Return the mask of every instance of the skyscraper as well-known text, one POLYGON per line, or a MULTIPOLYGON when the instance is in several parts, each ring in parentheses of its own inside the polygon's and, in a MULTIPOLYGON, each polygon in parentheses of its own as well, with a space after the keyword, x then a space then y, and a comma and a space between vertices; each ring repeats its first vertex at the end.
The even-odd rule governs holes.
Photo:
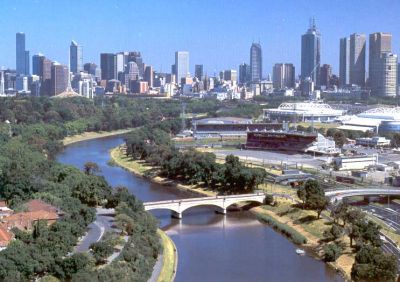
POLYGON ((239 65, 239 82, 240 84, 244 84, 251 81, 251 72, 250 65, 246 64, 247 63, 243 63, 239 65))
POLYGON ((320 69, 320 85, 325 87, 328 88, 330 87, 330 81, 332 74, 332 67, 328 64, 324 64, 320 69))
POLYGON ((369 35, 369 86, 371 89, 371 95, 378 95, 382 94, 378 88, 379 80, 378 82, 379 77, 382 78, 382 75, 378 72, 383 70, 382 66, 378 66, 381 62, 382 64, 381 57, 383 53, 390 53, 392 50, 391 43, 392 39, 392 35, 388 33, 377 32, 369 35))
POLYGON ((355 33, 350 35, 350 63, 349 67, 350 73, 349 78, 350 84, 355 84, 362 87, 365 86, 366 59, 366 38, 364 34, 357 34, 355 33))
POLYGON ((53 96, 57 95, 63 92, 67 89, 69 72, 68 67, 64 65, 62 65, 56 62, 55 61, 52 65, 51 70, 51 86, 50 95, 53 96))
POLYGON ((71 41, 70 50, 70 69, 73 74, 76 74, 82 71, 83 71, 83 57, 82 46, 73 40, 71 41))
POLYGON ((295 84, 295 68, 293 64, 281 63, 279 63, 274 65, 273 70, 273 87, 276 89, 290 88, 294 88, 295 84))
POLYGON ((137 64, 139 71, 139 77, 140 79, 143 78, 144 74, 144 65, 143 60, 141 56, 141 53, 137 51, 133 51, 126 54, 125 62, 126 66, 129 62, 134 62, 137 64))
POLYGON ((260 43, 252 43, 250 50, 250 69, 251 81, 256 82, 261 81, 262 79, 262 49, 260 43))
POLYGON ((16 34, 16 69, 17 75, 22 74, 29 75, 29 51, 25 50, 25 34, 20 32, 16 34))
POLYGON ((381 56, 376 65, 377 70, 376 73, 377 75, 376 80, 376 84, 374 88, 375 92, 374 95, 379 96, 388 97, 392 97, 396 96, 397 92, 397 65, 398 61, 397 59, 397 55, 391 53, 385 52, 381 56))
POLYGON ((96 74, 97 65, 94 63, 88 63, 84 64, 84 71, 88 72, 87 73, 92 75, 95 76, 96 74))
POLYGON ((186 78, 189 74, 189 52, 185 51, 179 51, 175 52, 175 64, 176 76, 176 80, 178 83, 180 82, 182 78, 186 78))
POLYGON ((350 39, 347 37, 340 39, 340 48, 339 69, 339 79, 340 87, 343 87, 349 84, 350 84, 350 39))
POLYGON ((52 67, 52 61, 43 56, 44 57, 40 57, 40 61, 38 69, 39 69, 39 75, 41 79, 41 87, 40 89, 41 95, 45 95, 50 96, 51 94, 51 81, 52 75, 51 77, 52 71, 51 73, 52 67))
POLYGON ((43 54, 39 53, 40 54, 33 55, 32 58, 32 74, 40 76, 42 72, 41 67, 41 61, 43 60, 44 56, 43 54))
POLYGON ((117 73, 116 58, 115 54, 111 53, 102 53, 101 55, 100 53, 100 58, 101 78, 102 80, 106 80, 117 79, 117 73))
POLYGON ((195 65, 195 77, 199 80, 201 81, 203 77, 203 66, 202 64, 199 64, 195 65))
POLYGON ((148 87, 151 88, 153 87, 153 76, 154 72, 153 71, 153 67, 149 65, 148 64, 145 68, 144 77, 144 81, 148 82, 148 87))
POLYGON ((310 23, 310 27, 304 35, 302 35, 301 42, 301 80, 303 81, 309 76, 316 86, 320 85, 319 78, 320 80, 320 50, 321 46, 320 38, 320 34, 316 26, 314 18, 310 23))

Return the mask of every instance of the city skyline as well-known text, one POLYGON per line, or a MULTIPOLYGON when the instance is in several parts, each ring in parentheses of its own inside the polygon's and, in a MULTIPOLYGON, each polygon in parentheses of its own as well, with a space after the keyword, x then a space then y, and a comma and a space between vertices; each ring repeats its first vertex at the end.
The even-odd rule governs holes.
MULTIPOLYGON (((125 25, 121 16, 111 22, 107 29, 100 30, 99 20, 95 18, 86 25, 78 25, 87 18, 84 12, 72 13, 76 5, 69 5, 70 2, 60 1, 56 8, 66 12, 56 18, 50 13, 45 21, 40 16, 51 8, 51 1, 20 1, 23 3, 11 3, 2 9, 0 22, 6 31, 0 42, 0 52, 8 55, 0 57, 0 66, 15 68, 15 58, 11 44, 16 32, 23 31, 26 35, 26 49, 30 51, 31 56, 40 52, 49 58, 68 65, 68 45, 71 40, 75 40, 84 46, 84 63, 93 62, 99 64, 100 53, 109 52, 114 53, 125 50, 140 50, 148 63, 158 71, 169 71, 171 65, 174 61, 174 52, 178 50, 186 50, 190 52, 190 73, 194 74, 194 64, 204 64, 204 73, 211 75, 223 69, 238 69, 239 64, 248 60, 248 49, 251 43, 260 41, 263 48, 263 77, 272 72, 272 68, 275 63, 292 63, 300 70, 301 37, 308 25, 309 18, 315 16, 321 35, 321 64, 330 64, 333 68, 333 73, 338 74, 339 56, 339 39, 354 33, 368 34, 379 31, 393 33, 393 53, 399 53, 399 32, 396 28, 395 17, 396 6, 400 8, 400 4, 393 1, 383 1, 378 4, 373 1, 355 1, 339 5, 342 11, 357 7, 357 12, 361 17, 374 9, 379 9, 383 12, 369 21, 351 22, 353 13, 340 13, 337 7, 331 7, 334 10, 324 11, 325 5, 312 1, 313 10, 306 9, 306 4, 293 1, 283 9, 279 6, 271 12, 266 11, 262 16, 253 16, 253 12, 262 7, 261 3, 244 3, 236 2, 228 9, 223 5, 224 1, 217 1, 212 9, 201 14, 202 18, 222 21, 226 19, 228 12, 243 12, 243 19, 232 21, 231 29, 235 31, 246 28, 246 33, 229 36, 220 32, 218 25, 206 29, 201 25, 195 30, 195 21, 199 16, 190 11, 190 7, 198 7, 193 2, 183 3, 172 1, 172 8, 179 5, 183 9, 188 11, 187 16, 194 22, 186 27, 178 25, 179 21, 172 14, 164 11, 163 17, 172 21, 164 21, 164 28, 159 28, 159 21, 146 18, 146 9, 149 5, 153 7, 151 16, 157 17, 161 12, 154 1, 139 6, 129 2, 123 2, 118 6, 112 3, 105 2, 100 5, 92 0, 79 4, 83 11, 87 8, 99 12, 105 10, 123 12, 133 5, 137 12, 133 23, 136 29, 129 29, 129 25, 125 25), (107 31, 113 31, 113 40, 108 40, 107 31), (296 22, 288 16, 296 10, 296 22), (340 21, 332 21, 332 14, 340 18, 340 21), (22 18, 29 15, 30 25, 22 18), (39 14, 31 14, 35 10, 41 10, 39 14), (65 28, 70 21, 70 28, 65 28), (220 8, 223 13, 217 13, 220 8)), ((268 7, 275 7, 275 3, 268 3, 268 7)))

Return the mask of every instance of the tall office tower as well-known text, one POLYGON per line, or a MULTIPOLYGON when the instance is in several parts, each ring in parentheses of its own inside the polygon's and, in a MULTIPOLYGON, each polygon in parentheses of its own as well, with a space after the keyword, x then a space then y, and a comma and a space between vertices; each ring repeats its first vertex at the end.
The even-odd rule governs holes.
POLYGON ((137 51, 133 51, 126 54, 125 64, 127 64, 130 62, 134 62, 137 64, 139 71, 139 78, 143 78, 144 72, 144 67, 143 58, 141 57, 141 53, 137 51))
POLYGON ((377 70, 376 71, 377 75, 376 80, 375 96, 382 96, 387 97, 392 96, 396 96, 397 92, 397 63, 398 65, 397 55, 390 53, 382 53, 380 58, 376 65, 377 70))
POLYGON ((42 56, 41 58, 40 56, 39 66, 38 68, 39 72, 38 76, 40 77, 41 85, 40 90, 40 94, 43 95, 50 96, 51 94, 51 75, 52 61, 48 59, 44 56, 42 56))
POLYGON ((123 83, 128 87, 129 87, 131 81, 134 81, 139 80, 139 69, 137 63, 130 61, 127 66, 125 71, 123 83))
POLYGON ((172 65, 171 66, 171 74, 176 76, 176 65, 174 64, 172 65))
POLYGON ((275 89, 290 88, 294 88, 295 84, 295 68, 293 64, 281 63, 279 63, 274 65, 273 70, 273 86, 275 89))
POLYGON ((343 87, 350 84, 350 38, 346 37, 340 39, 340 48, 339 69, 339 81, 340 87, 343 87))
POLYGON ((239 65, 239 82, 240 84, 244 84, 251 81, 251 73, 250 65, 245 63, 243 63, 239 65))
POLYGON ((199 65, 195 65, 195 76, 200 82, 203 78, 203 65, 201 64, 199 65))
POLYGON ((320 69, 320 85, 325 87, 328 88, 330 87, 330 81, 332 74, 332 67, 328 64, 324 64, 320 69))
POLYGON ((35 75, 40 76, 41 72, 42 72, 41 67, 41 63, 44 57, 44 55, 40 53, 37 54, 32 56, 32 74, 35 75))
POLYGON ((0 95, 4 95, 5 93, 5 84, 4 71, 1 71, 0 69, 0 95))
POLYGON ((182 78, 186 78, 189 74, 189 52, 185 51, 176 51, 175 54, 175 60, 176 76, 176 80, 178 83, 180 82, 182 78))
POLYGON ((398 63, 397 72, 397 89, 398 93, 399 94, 396 94, 400 96, 400 62, 398 63))
POLYGON ((152 88, 153 86, 153 74, 154 76, 153 67, 149 65, 145 67, 144 77, 144 81, 148 82, 148 87, 152 88))
POLYGON ((63 92, 67 89, 68 85, 68 81, 69 71, 67 66, 55 62, 52 64, 51 71, 51 86, 50 95, 53 96, 57 95, 63 92))
POLYGON ((251 78, 250 78, 252 82, 257 82, 262 80, 262 49, 260 43, 252 43, 250 50, 250 72, 251 78))
POLYGON ((94 63, 88 63, 84 64, 84 71, 85 71, 89 74, 94 75, 92 76, 96 76, 97 65, 94 63))
POLYGON ((25 50, 25 34, 20 32, 16 34, 16 70, 17 74, 24 74, 29 75, 29 51, 25 50))
POLYGON ((321 44, 320 40, 321 36, 316 26, 314 18, 311 20, 310 26, 306 33, 302 35, 301 42, 301 79, 302 81, 309 77, 310 77, 317 87, 320 85, 319 79, 320 77, 320 52, 321 44))
POLYGON ((223 73, 223 79, 226 81, 237 82, 237 71, 235 70, 225 70, 223 73))
POLYGON ((368 83, 371 90, 371 95, 378 95, 381 93, 378 87, 378 78, 383 76, 378 72, 381 69, 379 65, 381 57, 383 53, 390 53, 392 48, 391 45, 392 39, 392 35, 388 33, 377 32, 369 35, 369 78, 368 83))
POLYGON ((365 34, 357 34, 355 33, 350 35, 350 63, 349 67, 350 71, 350 84, 355 84, 364 88, 365 84, 366 60, 366 38, 365 34))
POLYGON ((101 80, 108 80, 117 79, 117 73, 116 58, 115 54, 109 53, 101 53, 100 56, 101 80))
POLYGON ((71 41, 70 50, 70 69, 73 74, 76 74, 82 71, 83 71, 83 55, 82 46, 77 44, 77 42, 73 40, 71 41))

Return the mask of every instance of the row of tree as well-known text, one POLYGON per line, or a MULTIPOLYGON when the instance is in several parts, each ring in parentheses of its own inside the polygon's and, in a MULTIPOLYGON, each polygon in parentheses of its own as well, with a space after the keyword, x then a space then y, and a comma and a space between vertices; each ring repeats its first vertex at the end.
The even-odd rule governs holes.
POLYGON ((234 193, 243 193, 252 192, 259 184, 263 182, 266 175, 265 170, 260 168, 249 168, 242 165, 237 157, 230 155, 226 157, 224 164, 217 163, 215 154, 209 153, 202 153, 195 150, 180 150, 175 148, 171 141, 170 136, 175 130, 176 123, 172 120, 168 120, 159 123, 153 126, 147 126, 137 130, 130 134, 126 138, 126 143, 127 149, 126 154, 136 160, 143 160, 158 168, 161 175, 168 178, 178 180, 188 184, 202 184, 207 187, 227 194, 234 193))

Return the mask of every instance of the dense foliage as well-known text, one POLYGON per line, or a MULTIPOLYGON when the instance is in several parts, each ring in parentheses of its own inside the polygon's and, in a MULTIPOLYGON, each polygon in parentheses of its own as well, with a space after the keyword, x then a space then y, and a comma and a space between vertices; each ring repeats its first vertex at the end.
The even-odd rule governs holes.
POLYGON ((242 165, 237 157, 230 155, 226 157, 224 164, 217 163, 215 154, 209 153, 204 153, 193 150, 185 150, 181 151, 175 148, 171 142, 169 134, 177 132, 179 122, 175 120, 167 120, 155 124, 151 126, 146 126, 130 134, 126 137, 127 155, 136 160, 144 160, 150 164, 159 168, 160 174, 165 177, 181 181, 188 184, 202 184, 207 187, 221 192, 226 194, 245 193, 252 192, 259 184, 263 182, 266 174, 264 169, 258 168, 249 168, 242 165))
POLYGON ((157 124, 164 120, 162 124, 175 133, 178 129, 178 122, 169 123, 171 117, 178 116, 182 108, 178 101, 136 100, 119 97, 92 101, 76 98, 63 100, 44 98, 0 98, 0 198, 7 200, 12 209, 21 210, 24 203, 30 199, 37 198, 60 208, 64 215, 51 226, 39 220, 30 232, 14 229, 15 238, 6 249, 0 252, 0 281, 26 281, 45 276, 44 281, 54 281, 54 279, 78 281, 146 281, 149 277, 160 247, 156 231, 157 224, 154 218, 145 212, 141 203, 124 189, 112 190, 103 177, 97 175, 98 169, 96 164, 88 162, 82 171, 70 166, 62 165, 52 160, 61 147, 61 141, 65 136, 90 131, 107 130, 157 124), (114 262, 101 269, 95 268, 95 262, 104 262, 104 258, 110 253, 110 248, 104 245, 94 246, 94 254, 74 254, 73 249, 79 237, 85 234, 87 225, 93 221, 95 216, 94 206, 116 207, 118 223, 130 237, 121 254, 114 262))

